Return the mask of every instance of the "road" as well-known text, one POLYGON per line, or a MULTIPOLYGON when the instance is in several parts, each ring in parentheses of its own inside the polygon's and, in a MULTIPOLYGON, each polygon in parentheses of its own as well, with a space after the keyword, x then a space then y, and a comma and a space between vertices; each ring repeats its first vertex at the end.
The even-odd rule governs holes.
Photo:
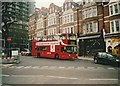
POLYGON ((21 63, 19 64, 14 65, 10 66, 6 66, 2 68, 2 83, 5 84, 118 84, 119 82, 118 76, 119 74, 119 68, 106 65, 96 64, 93 63, 93 61, 83 60, 77 60, 73 61, 69 60, 61 60, 51 59, 41 58, 37 58, 30 56, 22 56, 21 59, 21 63))

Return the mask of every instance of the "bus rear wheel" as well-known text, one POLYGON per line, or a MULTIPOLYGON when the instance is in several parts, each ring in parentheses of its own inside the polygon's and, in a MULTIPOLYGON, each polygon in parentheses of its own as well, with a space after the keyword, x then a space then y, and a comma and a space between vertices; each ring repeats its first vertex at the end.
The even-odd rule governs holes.
POLYGON ((57 54, 55 54, 54 58, 57 59, 59 59, 59 55, 57 54))
POLYGON ((37 52, 37 57, 40 58, 41 57, 39 52, 38 54, 37 52))

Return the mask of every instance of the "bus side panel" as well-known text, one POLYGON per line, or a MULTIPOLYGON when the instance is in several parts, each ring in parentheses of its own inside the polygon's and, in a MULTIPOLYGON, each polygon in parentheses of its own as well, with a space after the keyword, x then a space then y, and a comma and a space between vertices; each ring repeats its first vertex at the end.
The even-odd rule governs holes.
POLYGON ((68 53, 65 53, 61 51, 61 47, 63 46, 60 45, 56 45, 55 52, 54 56, 56 54, 58 54, 60 59, 68 59, 69 57, 68 58, 68 53))
POLYGON ((32 42, 32 56, 37 56, 37 50, 35 49, 36 47, 36 42, 32 42))

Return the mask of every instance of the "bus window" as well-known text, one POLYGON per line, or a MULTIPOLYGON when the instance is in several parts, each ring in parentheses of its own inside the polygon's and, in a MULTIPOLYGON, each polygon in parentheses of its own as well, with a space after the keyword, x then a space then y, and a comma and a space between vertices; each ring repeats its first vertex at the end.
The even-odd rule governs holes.
POLYGON ((59 36, 53 36, 53 40, 59 40, 59 36))
POLYGON ((41 41, 43 40, 43 37, 39 37, 38 40, 41 41))
POLYGON ((60 39, 62 40, 66 39, 66 34, 62 34, 61 36, 60 34, 60 39))
POLYGON ((61 52, 66 52, 66 47, 61 47, 61 52))
POLYGON ((52 36, 48 36, 48 40, 52 40, 52 36))
POLYGON ((43 37, 43 40, 46 41, 47 39, 47 37, 43 37))
POLYGON ((67 53, 73 54, 77 54, 77 47, 75 46, 67 46, 67 53))
POLYGON ((46 51, 48 49, 44 46, 41 46, 36 48, 37 50, 46 51))
POLYGON ((45 51, 47 50, 47 48, 43 46, 41 47, 42 49, 40 50, 45 51))
POLYGON ((68 47, 63 47, 61 48, 61 52, 66 52, 70 54, 77 54, 77 47, 75 46, 66 46, 68 47))
POLYGON ((68 39, 71 40, 76 40, 76 35, 74 34, 68 34, 68 39))

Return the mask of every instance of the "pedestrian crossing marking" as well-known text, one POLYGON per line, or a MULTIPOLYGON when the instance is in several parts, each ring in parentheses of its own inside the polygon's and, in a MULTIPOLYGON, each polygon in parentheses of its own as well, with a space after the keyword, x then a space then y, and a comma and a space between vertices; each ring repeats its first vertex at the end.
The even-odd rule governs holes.
POLYGON ((117 68, 110 67, 106 68, 102 67, 82 67, 84 66, 78 67, 70 66, 66 67, 62 66, 11 66, 9 68, 13 69, 11 68, 21 69, 54 69, 52 70, 57 69, 64 69, 69 70, 73 69, 78 70, 84 70, 82 69, 86 70, 90 70, 103 69, 113 70, 117 70, 117 68))

